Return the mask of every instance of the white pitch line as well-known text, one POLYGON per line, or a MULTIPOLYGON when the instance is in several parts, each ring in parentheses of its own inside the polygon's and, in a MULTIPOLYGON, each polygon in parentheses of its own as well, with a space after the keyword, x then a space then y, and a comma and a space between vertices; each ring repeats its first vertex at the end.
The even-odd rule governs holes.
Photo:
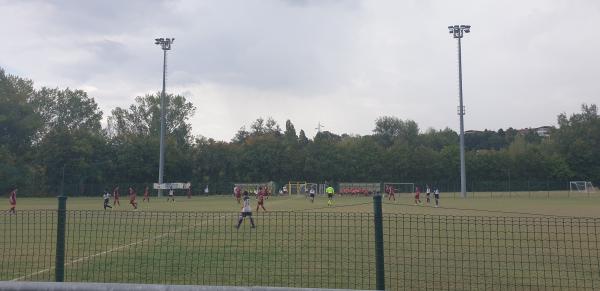
MULTIPOLYGON (((168 235, 187 229, 198 226, 198 223, 190 226, 179 229, 171 232, 167 232, 159 235, 155 237, 148 238, 135 242, 117 247, 91 255, 73 260, 69 262, 64 264, 64 267, 84 261, 95 257, 100 256, 123 249, 136 245, 145 243, 146 241, 156 240, 168 235)), ((23 276, 10 280, 13 281, 17 281, 21 280, 40 274, 48 272, 56 268, 54 266, 49 268, 45 269, 23 276)), ((227 216, 222 216, 218 218, 223 218, 227 216)))

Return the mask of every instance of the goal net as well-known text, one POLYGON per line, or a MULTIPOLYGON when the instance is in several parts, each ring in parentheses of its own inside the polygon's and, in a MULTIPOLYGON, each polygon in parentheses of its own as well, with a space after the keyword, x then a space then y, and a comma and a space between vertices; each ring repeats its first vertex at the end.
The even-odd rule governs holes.
POLYGON ((309 190, 308 183, 305 181, 289 181, 287 185, 286 189, 289 195, 307 195, 309 190))
POLYGON ((326 186, 325 184, 312 183, 308 183, 306 184, 307 190, 309 193, 311 189, 314 189, 316 195, 317 194, 321 195, 325 194, 325 190, 326 186))
POLYGON ((586 193, 595 192, 596 190, 593 185, 590 181, 570 181, 570 192, 575 192, 586 193))
POLYGON ((401 194, 414 193, 415 191, 415 184, 413 183, 391 183, 387 182, 389 183, 384 183, 384 185, 383 192, 387 194, 389 190, 393 190, 395 194, 401 194))

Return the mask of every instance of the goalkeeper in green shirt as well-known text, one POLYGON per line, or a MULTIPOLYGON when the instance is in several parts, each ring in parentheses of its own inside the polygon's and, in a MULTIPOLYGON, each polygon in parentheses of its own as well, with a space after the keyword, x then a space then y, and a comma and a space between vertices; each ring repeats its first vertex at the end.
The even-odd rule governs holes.
POLYGON ((327 193, 328 197, 328 205, 330 208, 333 204, 333 197, 335 193, 334 188, 330 185, 326 188, 325 192, 327 193))

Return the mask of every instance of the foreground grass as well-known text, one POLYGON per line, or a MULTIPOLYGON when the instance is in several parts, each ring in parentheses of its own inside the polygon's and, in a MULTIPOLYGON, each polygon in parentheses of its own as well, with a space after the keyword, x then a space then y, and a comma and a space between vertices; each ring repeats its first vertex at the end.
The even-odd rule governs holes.
MULTIPOLYGON (((102 199, 70 198, 68 202, 67 254, 65 272, 67 281, 221 285, 250 285, 371 289, 375 288, 372 198, 338 198, 334 208, 326 208, 326 199, 320 198, 313 204, 303 198, 271 198, 267 202, 268 213, 255 213, 257 228, 251 229, 247 220, 239 231, 234 227, 239 206, 231 197, 195 197, 189 200, 181 198, 174 203, 154 199, 138 211, 131 211, 126 202, 112 211, 101 211, 102 199)), ((583 198, 537 199, 443 199, 443 208, 412 205, 410 197, 403 197, 395 202, 384 201, 384 228, 386 279, 389 290, 412 289, 598 289, 600 285, 600 220, 595 218, 548 217, 538 215, 596 216, 600 200, 583 198)), ((4 235, 0 240, 0 280, 53 281, 56 225, 56 199, 19 199, 19 215, 2 217, 0 230, 4 235)))

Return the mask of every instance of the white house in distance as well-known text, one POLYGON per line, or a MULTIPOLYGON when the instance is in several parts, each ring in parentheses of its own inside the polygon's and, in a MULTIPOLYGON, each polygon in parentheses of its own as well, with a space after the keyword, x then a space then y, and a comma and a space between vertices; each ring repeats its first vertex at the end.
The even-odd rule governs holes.
MULTIPOLYGON (((552 126, 540 126, 542 127, 532 128, 528 128, 518 129, 516 130, 518 135, 524 135, 531 131, 535 132, 538 136, 546 138, 547 137, 549 137, 551 132, 554 127, 552 126)), ((465 134, 477 134, 484 133, 484 131, 478 130, 467 130, 466 129, 465 134)))
POLYGON ((538 136, 545 137, 549 137, 550 135, 550 133, 553 128, 552 126, 542 126, 534 129, 538 136))

